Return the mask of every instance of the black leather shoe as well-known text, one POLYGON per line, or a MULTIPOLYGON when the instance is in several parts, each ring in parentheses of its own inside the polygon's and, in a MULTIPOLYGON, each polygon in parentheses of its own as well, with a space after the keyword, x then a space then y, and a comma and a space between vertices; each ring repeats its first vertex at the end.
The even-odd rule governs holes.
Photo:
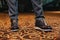
POLYGON ((17 32, 19 29, 19 27, 12 27, 11 30, 13 32, 17 32))
POLYGON ((11 31, 15 32, 19 30, 18 24, 18 20, 12 20, 11 18, 11 31))
POLYGON ((36 25, 35 29, 38 30, 46 32, 51 32, 52 31, 52 27, 47 25, 46 21, 45 23, 44 20, 36 20, 35 27, 36 25))

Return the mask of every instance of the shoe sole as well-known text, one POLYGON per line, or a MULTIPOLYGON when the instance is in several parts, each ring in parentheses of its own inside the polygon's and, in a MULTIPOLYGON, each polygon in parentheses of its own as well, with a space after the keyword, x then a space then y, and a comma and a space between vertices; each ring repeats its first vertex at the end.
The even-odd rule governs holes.
POLYGON ((35 27, 35 29, 40 31, 47 32, 52 32, 52 30, 50 29, 44 29, 37 27, 35 27))
POLYGON ((16 29, 15 30, 11 30, 12 32, 16 32, 20 29, 16 29))

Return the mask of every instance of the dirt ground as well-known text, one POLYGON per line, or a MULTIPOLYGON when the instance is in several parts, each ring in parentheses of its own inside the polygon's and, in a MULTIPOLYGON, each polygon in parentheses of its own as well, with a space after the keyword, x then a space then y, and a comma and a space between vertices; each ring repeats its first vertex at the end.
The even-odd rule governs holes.
POLYGON ((18 23, 20 30, 17 32, 11 32, 10 27, 10 23, 11 25, 9 15, 6 13, 0 13, 0 40, 60 40, 60 13, 46 13, 45 11, 45 15, 47 23, 52 26, 53 30, 52 32, 46 32, 48 33, 44 32, 35 30, 33 27, 35 27, 34 24, 35 26, 34 22, 35 24, 35 15, 32 13, 23 13, 19 14, 18 20, 19 18, 18 23))

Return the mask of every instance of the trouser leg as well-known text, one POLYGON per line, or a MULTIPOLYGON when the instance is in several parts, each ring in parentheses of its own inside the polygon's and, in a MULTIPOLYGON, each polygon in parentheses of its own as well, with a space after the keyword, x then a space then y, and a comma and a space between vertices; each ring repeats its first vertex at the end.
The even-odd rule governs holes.
POLYGON ((39 19, 44 18, 43 9, 42 4, 43 6, 42 0, 31 0, 34 12, 35 12, 36 16, 36 20, 41 20, 39 19))
POLYGON ((10 18, 13 19, 17 19, 18 15, 18 0, 6 0, 7 2, 7 4, 9 8, 8 10, 10 18))

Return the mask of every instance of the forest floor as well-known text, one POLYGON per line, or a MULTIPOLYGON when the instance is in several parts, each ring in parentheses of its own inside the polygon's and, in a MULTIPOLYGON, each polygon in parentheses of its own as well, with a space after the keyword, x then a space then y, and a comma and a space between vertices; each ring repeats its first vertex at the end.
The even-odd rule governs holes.
POLYGON ((23 13, 19 14, 18 18, 19 20, 18 19, 18 23, 20 30, 17 32, 12 32, 10 29, 10 24, 11 24, 9 16, 7 13, 0 13, 0 40, 60 40, 60 13, 46 13, 45 11, 45 17, 47 18, 45 18, 48 24, 52 26, 53 30, 52 32, 44 32, 35 30, 33 27, 35 27, 34 24, 35 26, 34 22, 35 24, 35 17, 34 13, 23 13))

